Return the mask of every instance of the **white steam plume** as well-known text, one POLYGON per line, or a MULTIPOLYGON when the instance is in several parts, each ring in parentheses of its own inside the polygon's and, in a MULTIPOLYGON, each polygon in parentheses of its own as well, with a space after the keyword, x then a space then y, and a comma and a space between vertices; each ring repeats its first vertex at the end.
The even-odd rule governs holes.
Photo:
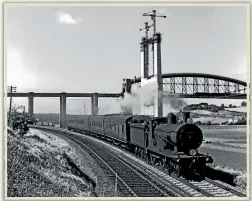
MULTIPOLYGON (((120 100, 121 107, 125 109, 127 112, 130 108, 134 108, 133 109, 134 114, 139 114, 141 110, 140 100, 144 100, 143 104, 148 107, 154 106, 154 99, 157 93, 157 87, 153 84, 149 84, 149 85, 138 89, 135 95, 130 94, 126 93, 124 94, 124 98, 120 100)), ((167 107, 172 111, 167 111, 169 112, 180 111, 178 110, 183 109, 187 104, 184 100, 179 98, 179 96, 172 95, 166 92, 161 92, 157 94, 163 98, 164 111, 167 107)))

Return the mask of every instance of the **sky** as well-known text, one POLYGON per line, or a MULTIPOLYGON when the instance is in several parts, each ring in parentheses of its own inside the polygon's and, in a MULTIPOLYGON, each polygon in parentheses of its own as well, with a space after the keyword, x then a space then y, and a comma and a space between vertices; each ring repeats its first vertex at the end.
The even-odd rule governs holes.
MULTIPOLYGON (((162 73, 169 73, 190 72, 215 74, 235 78, 246 81, 246 7, 240 7, 108 7, 69 7, 13 6, 7 8, 7 27, 6 31, 7 51, 7 84, 16 86, 18 92, 50 92, 117 93, 121 92, 122 78, 140 77, 140 41, 144 33, 138 30, 144 27, 145 20, 151 23, 149 17, 142 17, 143 13, 156 9, 159 14, 167 15, 166 19, 157 19, 157 31, 162 33, 162 73)), ((59 98, 35 98, 35 113, 48 112, 59 112, 59 98)), ((83 113, 85 104, 87 113, 90 112, 90 99, 68 98, 67 103, 67 113, 83 113)), ((100 99, 99 101, 100 113, 119 109, 117 100, 100 99)), ((15 98, 14 103, 18 105, 22 104, 27 107, 28 98, 15 98)), ((221 104, 219 99, 214 102, 221 104)), ((238 105, 241 100, 235 101, 238 105)))

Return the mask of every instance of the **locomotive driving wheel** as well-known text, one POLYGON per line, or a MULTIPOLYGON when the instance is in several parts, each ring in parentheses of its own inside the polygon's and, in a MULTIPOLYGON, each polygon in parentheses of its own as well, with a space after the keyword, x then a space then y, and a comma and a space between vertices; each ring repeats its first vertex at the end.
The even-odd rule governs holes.
POLYGON ((137 157, 138 155, 138 148, 136 146, 134 149, 134 153, 137 157))
POLYGON ((166 162, 166 168, 168 172, 169 176, 173 171, 173 164, 171 160, 169 159, 167 159, 166 162))
POLYGON ((139 156, 142 160, 143 156, 143 150, 141 148, 139 151, 139 156))
POLYGON ((175 172, 174 172, 176 176, 180 177, 182 172, 181 168, 177 163, 176 165, 175 172))
POLYGON ((179 176, 177 177, 181 176, 181 168, 178 163, 174 162, 172 162, 173 166, 172 164, 173 169, 172 167, 173 171, 173 173, 177 176, 179 176))
POLYGON ((155 165, 155 157, 151 156, 150 157, 150 164, 155 165))

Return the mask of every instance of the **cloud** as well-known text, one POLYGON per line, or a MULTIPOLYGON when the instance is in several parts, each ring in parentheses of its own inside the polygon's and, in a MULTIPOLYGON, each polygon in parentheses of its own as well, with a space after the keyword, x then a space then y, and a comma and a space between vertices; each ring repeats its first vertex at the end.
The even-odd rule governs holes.
POLYGON ((9 47, 7 51, 7 84, 16 86, 18 89, 32 86, 36 86, 36 76, 29 68, 29 66, 27 60, 29 58, 25 58, 21 52, 16 48, 12 47, 9 47))
POLYGON ((60 11, 57 11, 56 14, 56 19, 58 23, 63 24, 74 25, 79 23, 83 20, 80 18, 75 18, 68 13, 60 11))

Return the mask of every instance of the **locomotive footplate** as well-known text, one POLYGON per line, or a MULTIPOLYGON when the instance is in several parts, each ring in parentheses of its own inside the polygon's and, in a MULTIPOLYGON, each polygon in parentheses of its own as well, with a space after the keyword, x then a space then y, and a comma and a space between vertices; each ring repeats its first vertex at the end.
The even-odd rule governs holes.
POLYGON ((190 160, 195 160, 195 162, 196 162, 212 163, 213 162, 213 158, 209 156, 205 155, 202 154, 202 155, 189 156, 184 154, 180 154, 176 157, 173 158, 177 161, 177 162, 181 160, 187 160, 192 159, 190 160))

